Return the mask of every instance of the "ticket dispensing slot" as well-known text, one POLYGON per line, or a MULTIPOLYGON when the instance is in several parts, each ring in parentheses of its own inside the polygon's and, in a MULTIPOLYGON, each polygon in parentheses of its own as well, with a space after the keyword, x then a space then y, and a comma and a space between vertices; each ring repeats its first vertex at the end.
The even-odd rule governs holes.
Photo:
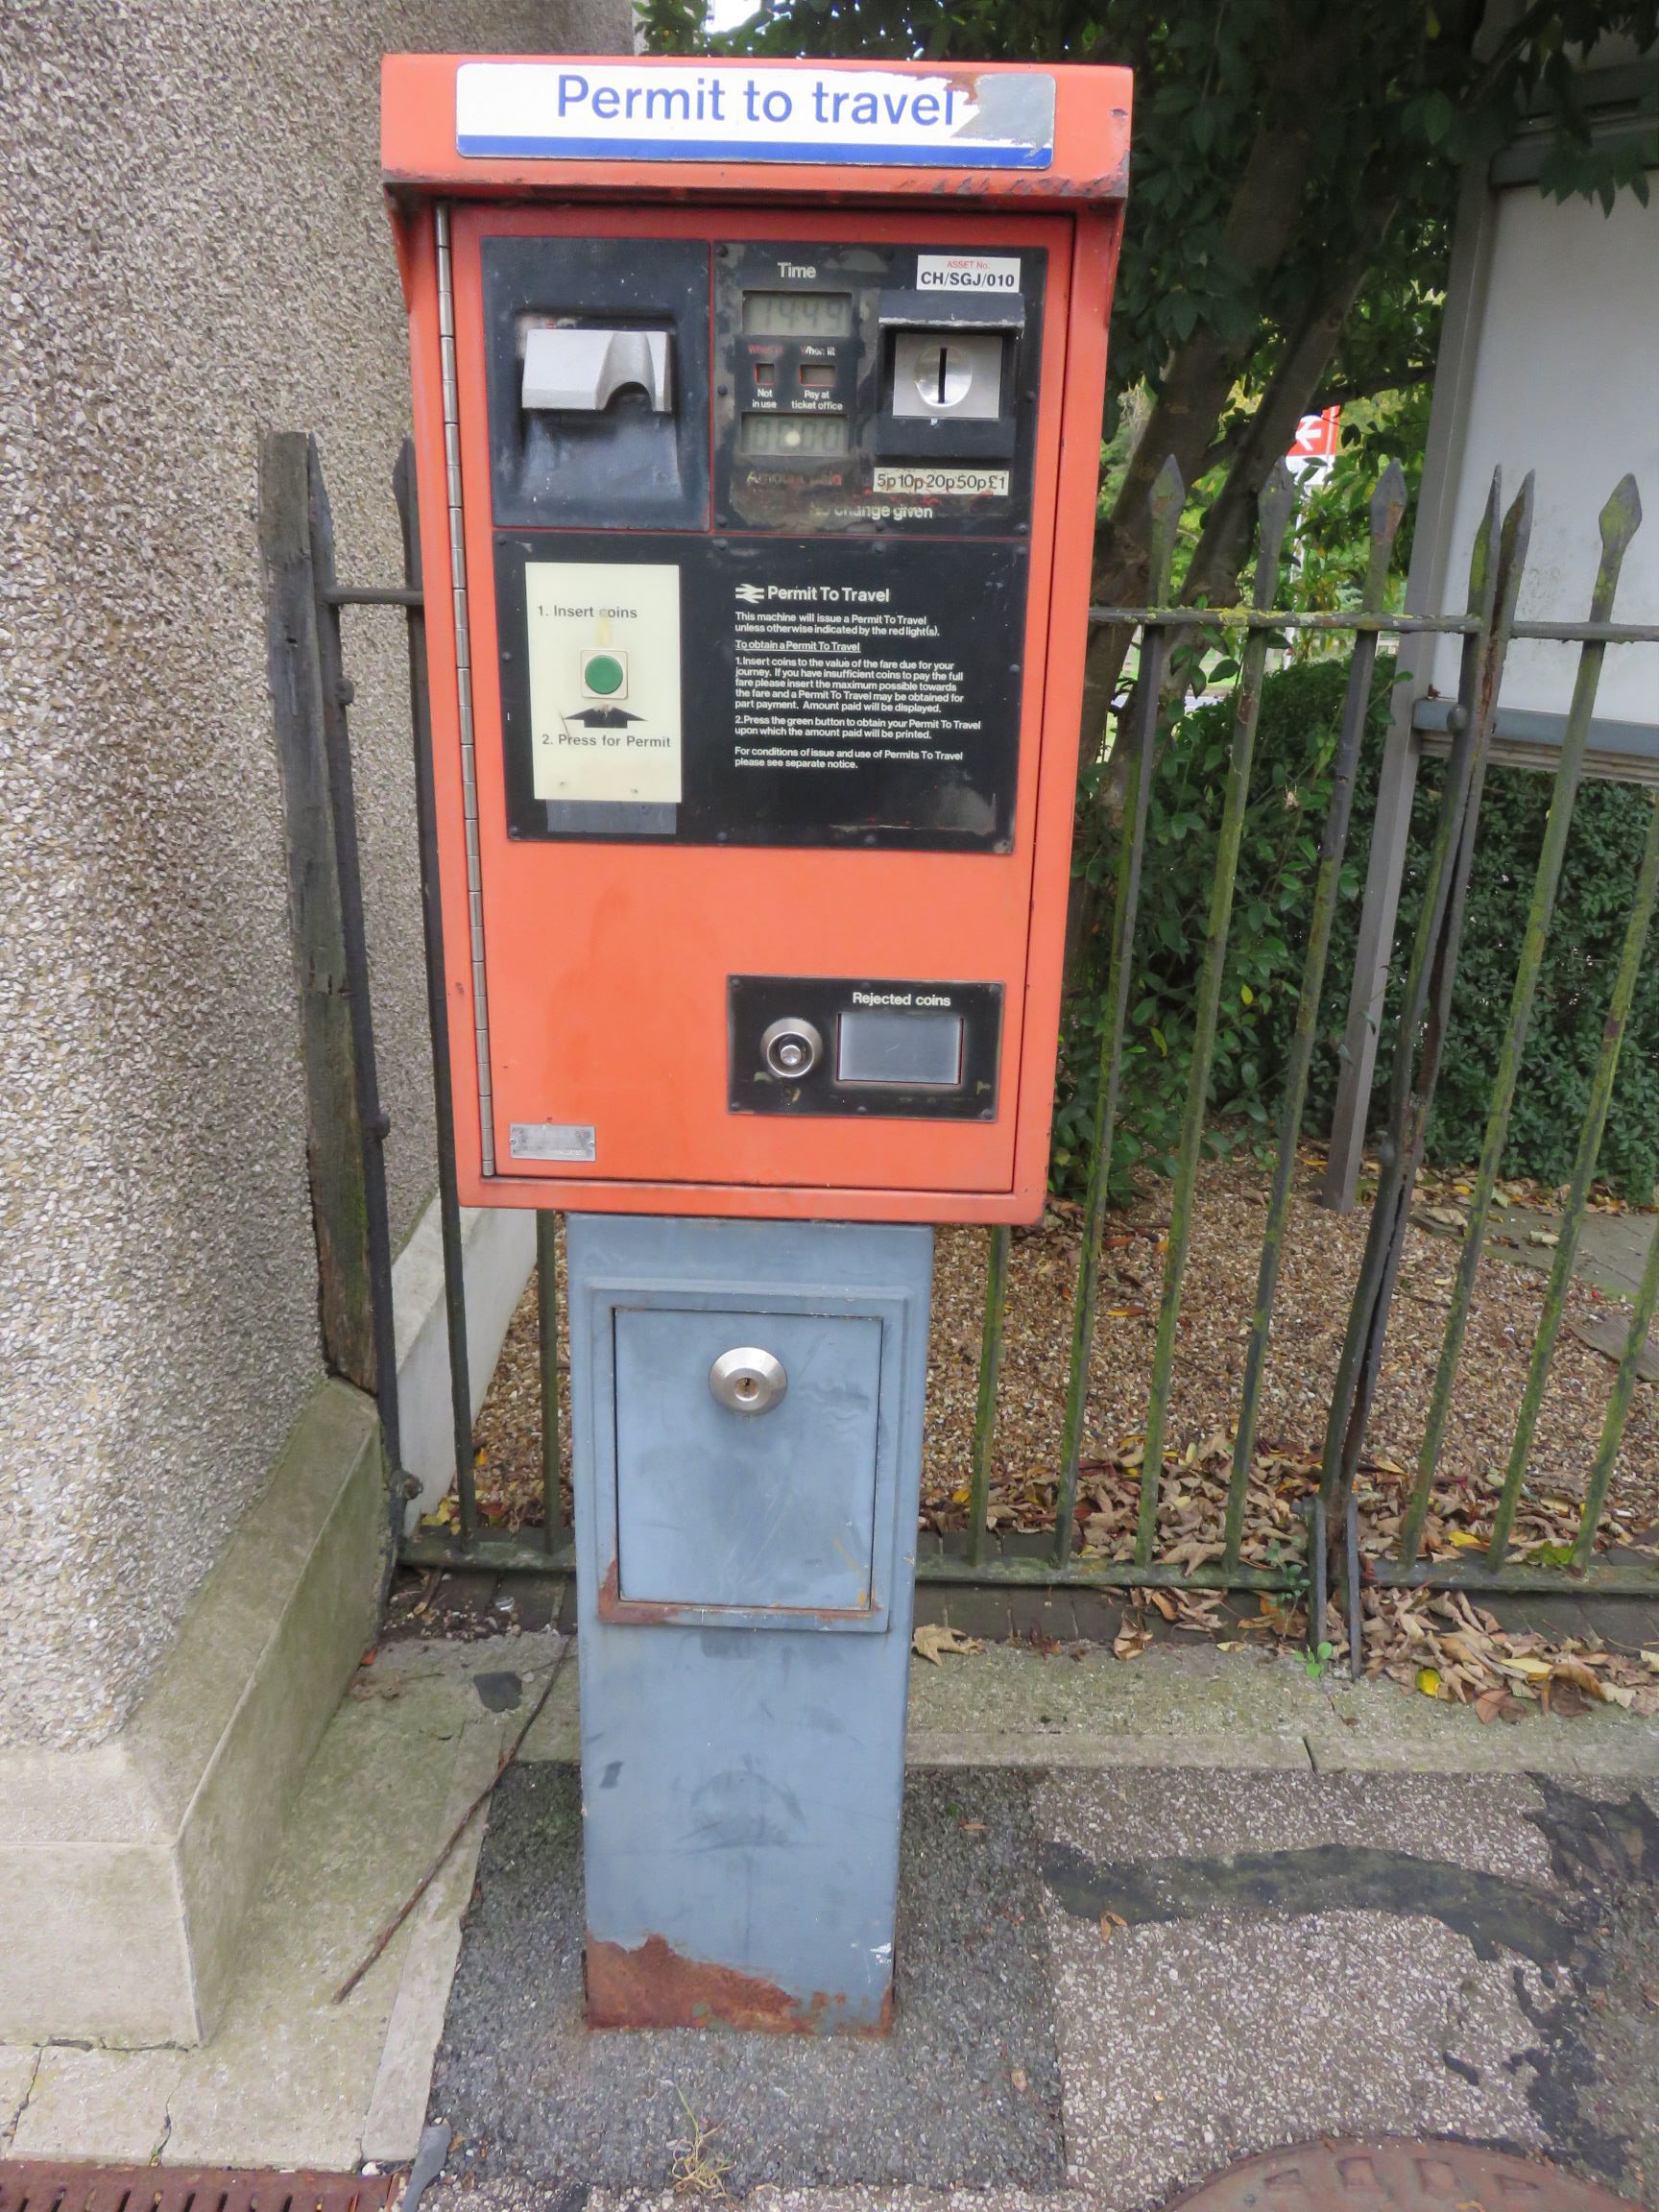
POLYGON ((624 390, 639 391, 655 414, 670 411, 670 337, 668 331, 542 325, 526 330, 520 400, 523 411, 557 410, 602 412, 624 390))
POLYGON ((493 520, 499 530, 533 530, 552 525, 598 530, 699 529, 707 524, 709 475, 706 424, 683 397, 706 390, 709 372, 707 248, 692 240, 633 240, 624 255, 607 239, 504 234, 483 238, 480 248, 493 520))

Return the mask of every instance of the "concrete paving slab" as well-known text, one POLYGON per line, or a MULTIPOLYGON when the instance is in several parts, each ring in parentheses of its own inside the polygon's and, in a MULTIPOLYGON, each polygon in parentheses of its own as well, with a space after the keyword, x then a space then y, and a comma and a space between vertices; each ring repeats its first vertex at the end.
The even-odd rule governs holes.
POLYGON ((1214 1765, 1307 1768, 1311 1762, 1303 1736, 1313 1703, 1306 1674, 1264 1654, 1219 1651, 1213 1647, 1163 1647, 1128 1663, 1094 1647, 1048 1654, 1014 1646, 989 1645, 980 1652, 912 1665, 908 1756, 913 1764, 1049 1764, 1214 1765))
MULTIPOLYGON (((461 1946, 462 1919, 471 1893, 488 1816, 486 1806, 478 1811, 416 1912, 362 2134, 361 2154, 383 2165, 410 2162, 416 2154, 423 2128, 432 2071, 461 1946)), ((469 1721, 459 1747, 448 1799, 440 1825, 444 1837, 453 1832, 498 1768, 502 1730, 481 1716, 469 1721)))
POLYGON ((344 2006, 332 1994, 418 1881, 496 1766, 502 1745, 557 1657, 561 1640, 552 1636, 385 1651, 358 1678, 318 1749, 269 1883, 251 1915, 226 2020, 199 2050, 117 2051, 60 2048, 0 2054, 0 2110, 10 2128, 9 2097, 23 2108, 9 2148, 16 2155, 253 2166, 351 2168, 365 2155, 388 2162, 414 2152, 483 1829, 476 1821, 415 1912, 344 2006), (474 1677, 487 1671, 497 1677, 487 1703, 474 1677))
MULTIPOLYGON (((1592 1211, 1584 1218, 1575 1258, 1575 1276, 1617 1296, 1633 1300, 1652 1237, 1659 1232, 1659 1214, 1631 1212, 1607 1214, 1592 1211)), ((1491 1256, 1545 1273, 1551 1267, 1562 1216, 1558 1212, 1534 1208, 1496 1206, 1488 1217, 1484 1251, 1491 1256)), ((1424 1228, 1461 1239, 1461 1233, 1430 1220, 1420 1212, 1413 1216, 1424 1228)))
POLYGON ((1192 1860, 1230 1854, 1384 1847, 1394 1853, 1482 1871, 1549 1889, 1554 1882, 1551 1845, 1536 1817, 1545 1803, 1537 1785, 1524 1777, 1187 1772, 1173 1770, 1151 1782, 1141 1773, 1053 1773, 1036 1791, 1032 1813, 1041 1837, 1099 1861, 1192 1860))
POLYGON ((562 1649, 565 1639, 553 1629, 531 1632, 504 1632, 474 1638, 409 1638, 381 1645, 368 1672, 376 1683, 439 1679, 469 1687, 478 1675, 517 1671, 524 1679, 542 1679, 562 1649))
POLYGON ((77 2160, 146 2164, 160 2154, 169 2135, 169 2110, 189 2055, 174 2048, 126 2052, 56 2046, 44 2048, 28 2100, 16 2126, 11 2151, 17 2159, 70 2158, 77 2160))
MULTIPOLYGON (((981 1766, 1251 1769, 1659 1775, 1659 1723, 1605 1707, 1570 1720, 1531 1713, 1519 1724, 1481 1724, 1473 1710, 1414 1696, 1390 1681, 1349 1683, 1336 1673, 1311 1680, 1296 1655, 1264 1649, 1222 1650, 1213 1646, 1159 1646, 1127 1662, 1099 1647, 1047 1653, 1019 1645, 987 1645, 983 1651, 912 1663, 907 1760, 912 1768, 981 1766)), ((571 1668, 523 1747, 524 1761, 574 1760, 578 1749, 577 1680, 571 1668)), ((500 1665, 501 1639, 486 1645, 392 1647, 377 1666, 404 1649, 416 1655, 398 1664, 439 1670, 500 1665)), ((517 1642, 541 1664, 539 1647, 558 1640, 526 1636, 517 1642)))
MULTIPOLYGON (((1162 1767, 1241 1769, 1659 1774, 1659 1723, 1604 1707, 1569 1721, 1532 1713, 1520 1724, 1481 1725, 1473 1710, 1412 1695, 1389 1680, 1350 1685, 1339 1672, 1312 1681, 1295 1654, 1201 1645, 1155 1647, 1129 1662, 1098 1647, 1047 1653, 1021 1645, 987 1645, 983 1651, 912 1663, 907 1760, 910 1767, 1162 1767)), ((552 1633, 474 1642, 390 1645, 375 1665, 466 1680, 480 1670, 517 1664, 539 1670, 559 1643, 552 1633)), ((575 1760, 579 1746, 576 1671, 568 1668, 519 1755, 527 1763, 575 1760)))
POLYGON ((11 2147, 15 2125, 34 2082, 40 2056, 38 2050, 31 2046, 0 2046, 0 2151, 11 2147))
POLYGON ((1510 1976, 1525 1971, 1534 2004, 1544 1996, 1538 1970, 1505 1960, 1479 1960, 1466 1940, 1434 1922, 1403 1922, 1380 1913, 1337 1911, 1292 1919, 1245 1914, 1117 1930, 1105 1940, 1096 1922, 1057 1914, 1050 1918, 1064 2076, 1070 2180, 1094 2190, 1118 2212, 1141 2212, 1248 2152, 1327 2132, 1463 2132, 1543 2148, 1547 2139, 1515 2064, 1536 2033, 1510 1976))
POLYGON ((458 1690, 439 1679, 402 1687, 395 1712, 380 1695, 348 1702, 333 1721, 310 1768, 271 1881, 253 1911, 228 2017, 219 2032, 189 2060, 174 2096, 166 2162, 340 2170, 355 2165, 410 1936, 406 1928, 344 2005, 334 2006, 331 1993, 363 1955, 392 1908, 418 1881, 440 1837, 467 1717, 458 1690))
MULTIPOLYGON (((1577 1338, 1617 1365, 1622 1363, 1628 1350, 1632 1324, 1628 1317, 1610 1314, 1589 1321, 1568 1318, 1567 1326, 1577 1338)), ((1659 1333, 1648 1333, 1637 1357, 1637 1373, 1639 1381, 1648 1383, 1659 1382, 1659 1333)))
POLYGON ((1295 1653, 1160 1645, 1126 1662, 1102 1649, 1044 1654, 1025 1647, 988 1645, 980 1653, 946 1655, 937 1665, 919 1659, 912 1665, 907 1759, 912 1766, 1114 1767, 1400 1772, 1555 1772, 1567 1775, 1659 1775, 1659 1722, 1604 1706, 1571 1720, 1534 1713, 1516 1724, 1482 1724, 1473 1710, 1411 1695, 1389 1680, 1352 1684, 1334 1674, 1312 1680, 1295 1653))
POLYGON ((1313 1767, 1323 1771, 1487 1773, 1540 1772, 1577 1777, 1659 1776, 1659 1719, 1639 1717, 1603 1704, 1570 1719, 1533 1710, 1516 1723, 1482 1723, 1474 1709, 1414 1695, 1388 1681, 1333 1684, 1307 1707, 1306 1741, 1313 1767))

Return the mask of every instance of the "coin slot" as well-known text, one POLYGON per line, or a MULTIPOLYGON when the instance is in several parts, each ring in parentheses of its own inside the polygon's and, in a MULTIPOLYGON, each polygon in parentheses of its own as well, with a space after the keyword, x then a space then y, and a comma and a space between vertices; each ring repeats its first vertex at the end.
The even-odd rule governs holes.
POLYGON ((993 421, 1001 416, 1004 343, 1000 334, 912 330, 899 332, 894 341, 892 404, 894 416, 902 419, 993 421))

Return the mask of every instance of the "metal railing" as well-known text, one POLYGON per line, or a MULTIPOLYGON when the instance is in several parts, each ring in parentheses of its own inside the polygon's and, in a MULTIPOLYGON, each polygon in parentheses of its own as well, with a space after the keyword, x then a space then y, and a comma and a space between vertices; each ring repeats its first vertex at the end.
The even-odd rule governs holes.
MULTIPOLYGON (((1151 605, 1091 611, 1094 623, 1134 626, 1139 672, 1116 735, 1129 753, 1052 1542, 1044 1554, 991 1557, 987 1525, 998 1377, 1006 1323, 1009 1232, 992 1232, 968 1527, 962 1557, 925 1555, 918 1570, 928 1581, 1314 1591, 1310 1635, 1324 1620, 1323 1587, 1341 1584, 1351 1635, 1357 1635, 1361 1567, 1355 1493, 1457 975, 1457 949, 1508 644, 1519 637, 1578 643, 1578 667, 1428 1419, 1396 1556, 1365 1560, 1362 1571, 1381 1583, 1488 1590, 1556 1590, 1569 1580, 1561 1569, 1513 1562, 1508 1554, 1659 882, 1659 793, 1626 925, 1530 1368, 1486 1555, 1482 1561, 1424 1559, 1421 1546, 1607 647, 1659 640, 1659 626, 1616 624, 1610 619, 1620 568, 1641 517, 1633 479, 1626 478, 1601 514, 1602 557, 1586 622, 1519 621, 1533 493, 1529 476, 1505 516, 1497 476, 1474 544, 1466 613, 1442 617, 1406 616, 1385 612, 1392 548, 1405 511, 1405 483, 1396 466, 1383 475, 1370 505, 1370 556, 1360 604, 1352 613, 1299 613, 1273 606, 1295 487, 1282 467, 1260 501, 1254 604, 1217 610, 1165 605, 1184 487, 1171 460, 1151 492, 1151 605), (1339 880, 1348 847, 1356 780, 1380 637, 1440 632, 1463 640, 1457 707, 1427 886, 1406 984, 1386 1120, 1378 1149, 1380 1180, 1325 1432, 1306 1564, 1247 1565, 1241 1554, 1259 1414, 1339 880), (1350 634, 1355 639, 1315 883, 1232 1448, 1220 1556, 1212 1564, 1173 1567, 1157 1556, 1158 1519, 1184 1282, 1209 1105, 1219 1004, 1266 659, 1274 637, 1297 629, 1350 634), (1149 807, 1172 639, 1180 631, 1243 631, 1231 745, 1175 1169, 1155 1347, 1142 1428, 1138 1522, 1126 1557, 1080 1557, 1074 1551, 1080 1465, 1149 807)), ((1659 1235, 1652 1239, 1570 1559, 1572 1583, 1603 1590, 1659 1590, 1646 1566, 1601 1563, 1592 1557, 1659 1286, 1659 1235)))
MULTIPOLYGON (((1659 642, 1659 625, 1618 624, 1611 617, 1622 562, 1641 518, 1633 479, 1617 487, 1601 514, 1602 558, 1585 621, 1519 621, 1533 494, 1529 476, 1505 514, 1496 474, 1471 559, 1463 615, 1397 615, 1386 611, 1394 544, 1407 505, 1396 465, 1379 484, 1369 509, 1369 557, 1359 603, 1352 612, 1309 613, 1274 606, 1283 549, 1296 504, 1289 471, 1281 467, 1260 500, 1253 604, 1199 609, 1166 604, 1184 488, 1171 460, 1152 489, 1149 605, 1091 609, 1091 621, 1133 632, 1137 676, 1115 721, 1126 769, 1054 1514, 1046 1542, 1014 1553, 993 1545, 993 1467, 1009 1303, 1011 1231, 990 1231, 965 1529, 959 1549, 923 1552, 918 1576, 931 1582, 1086 1588, 1183 1588, 1310 1594, 1310 1640, 1322 1633, 1327 1591, 1338 1592, 1357 1654, 1361 1575, 1387 1587, 1654 1592, 1659 1579, 1646 1563, 1609 1562, 1595 1555, 1613 1471, 1658 1300, 1659 1235, 1654 1235, 1565 1565, 1516 1560, 1510 1553, 1517 1508, 1564 1313, 1628 1020, 1659 891, 1659 790, 1654 795, 1540 1321, 1484 1558, 1424 1556, 1425 1532, 1577 793, 1602 665, 1610 646, 1659 642), (1457 701, 1424 895, 1402 998, 1378 1180, 1299 1557, 1246 1558, 1246 1522, 1263 1388, 1340 881, 1379 645, 1382 637, 1456 636, 1462 643, 1457 701), (1296 630, 1353 639, 1323 830, 1215 1553, 1197 1566, 1158 1557, 1159 1509, 1166 1472, 1181 1311, 1263 681, 1276 641, 1296 630), (1149 807, 1176 642, 1184 635, 1242 636, 1152 1360, 1142 1420, 1134 1539, 1100 1556, 1076 1546, 1080 1473, 1106 1227, 1107 1191, 1120 1108, 1149 807), (1504 661, 1511 640, 1552 639, 1581 648, 1430 1407, 1392 1557, 1362 1556, 1357 1486, 1451 1014, 1459 945, 1504 661)), ((572 1549, 562 1523, 557 1386, 556 1214, 539 1214, 542 1528, 493 1536, 480 1526, 474 1473, 445 1010, 441 983, 430 991, 459 1527, 454 1537, 428 1529, 401 1541, 398 1556, 409 1566, 567 1572, 572 1549)), ((325 565, 329 605, 397 604, 408 611, 424 931, 430 978, 442 978, 443 955, 415 482, 406 451, 395 479, 405 540, 406 585, 350 589, 325 565)))

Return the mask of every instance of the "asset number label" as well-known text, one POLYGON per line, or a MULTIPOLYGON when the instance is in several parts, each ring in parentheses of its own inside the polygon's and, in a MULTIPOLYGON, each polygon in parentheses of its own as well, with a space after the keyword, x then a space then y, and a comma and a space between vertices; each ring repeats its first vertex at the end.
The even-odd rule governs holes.
POLYGON ((1007 469, 887 464, 876 466, 873 474, 873 490, 877 494, 933 496, 1009 496, 1011 475, 1007 469))
POLYGON ((1018 293, 1021 288, 1021 263, 1019 255, 1005 256, 957 252, 918 254, 917 288, 926 291, 968 291, 1018 293))

